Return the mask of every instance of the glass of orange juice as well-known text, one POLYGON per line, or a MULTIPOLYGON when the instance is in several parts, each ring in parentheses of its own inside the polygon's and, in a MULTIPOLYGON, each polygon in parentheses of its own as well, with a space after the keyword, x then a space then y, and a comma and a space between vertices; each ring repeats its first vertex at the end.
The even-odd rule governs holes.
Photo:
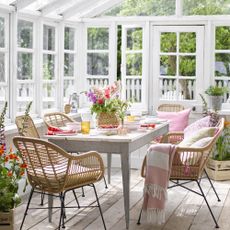
POLYGON ((81 124, 81 133, 84 134, 89 134, 90 130, 90 121, 82 121, 81 124))

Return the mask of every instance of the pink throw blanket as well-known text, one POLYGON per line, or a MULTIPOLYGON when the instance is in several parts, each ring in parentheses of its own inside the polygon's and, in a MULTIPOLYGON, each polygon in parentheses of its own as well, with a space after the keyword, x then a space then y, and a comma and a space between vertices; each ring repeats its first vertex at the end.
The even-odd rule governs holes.
POLYGON ((161 224, 165 222, 165 203, 167 199, 167 190, 170 173, 171 169, 172 161, 176 149, 175 145, 169 144, 165 144, 155 144, 150 146, 147 152, 146 161, 146 174, 144 190, 144 194, 143 213, 146 218, 147 218, 147 222, 154 224, 161 224))

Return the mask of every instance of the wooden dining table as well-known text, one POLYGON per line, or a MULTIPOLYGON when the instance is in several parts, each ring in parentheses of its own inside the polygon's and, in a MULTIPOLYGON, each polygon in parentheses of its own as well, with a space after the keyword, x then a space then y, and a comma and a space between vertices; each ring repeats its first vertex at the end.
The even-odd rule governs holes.
MULTIPOLYGON (((110 182, 111 154, 120 154, 122 175, 123 190, 124 202, 124 206, 126 226, 127 230, 129 227, 129 221, 130 217, 129 213, 130 201, 130 157, 131 153, 150 143, 155 137, 163 135, 167 133, 169 128, 168 121, 163 123, 159 124, 153 129, 148 129, 140 131, 134 131, 129 133, 125 135, 106 135, 103 133, 97 132, 93 130, 88 134, 81 134, 61 136, 55 135, 44 135, 48 140, 64 149, 68 152, 85 152, 93 150, 102 153, 107 153, 108 159, 108 180, 109 184, 110 182)), ((49 208, 49 220, 51 221, 52 210, 49 208)), ((52 205, 52 196, 49 196, 49 204, 52 205)), ((143 155, 147 154, 143 151, 143 155)))

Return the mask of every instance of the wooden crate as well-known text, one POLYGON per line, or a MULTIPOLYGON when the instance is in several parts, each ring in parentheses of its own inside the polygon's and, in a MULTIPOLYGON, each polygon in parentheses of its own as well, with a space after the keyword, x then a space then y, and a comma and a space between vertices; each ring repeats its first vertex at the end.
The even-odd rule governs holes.
POLYGON ((214 160, 210 158, 209 158, 206 166, 206 170, 208 174, 211 179, 219 181, 222 180, 230 180, 230 161, 220 161, 214 160))
POLYGON ((0 230, 14 230, 14 210, 10 210, 9 212, 0 212, 0 230))

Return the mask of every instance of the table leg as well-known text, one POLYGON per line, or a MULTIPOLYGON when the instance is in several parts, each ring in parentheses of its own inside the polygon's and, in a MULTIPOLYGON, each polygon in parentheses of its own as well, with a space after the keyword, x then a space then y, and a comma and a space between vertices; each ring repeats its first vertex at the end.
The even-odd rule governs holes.
POLYGON ((110 185, 111 181, 111 168, 112 154, 111 153, 107 153, 107 162, 108 176, 108 182, 110 185))
POLYGON ((50 224, 52 221, 52 214, 53 200, 53 196, 52 195, 48 195, 48 217, 50 224))
POLYGON ((121 158, 122 176, 123 187, 124 205, 125 213, 126 229, 130 228, 129 227, 129 215, 130 197, 130 163, 129 154, 127 153, 121 153, 121 158))

